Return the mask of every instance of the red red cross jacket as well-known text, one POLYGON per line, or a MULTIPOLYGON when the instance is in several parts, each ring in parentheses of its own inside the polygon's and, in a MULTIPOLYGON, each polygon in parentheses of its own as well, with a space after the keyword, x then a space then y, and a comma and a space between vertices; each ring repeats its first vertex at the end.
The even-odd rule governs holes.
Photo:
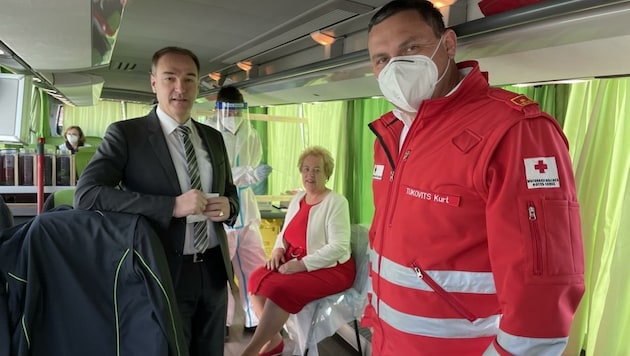
POLYGON ((584 290, 584 267, 578 201, 566 139, 556 121, 525 96, 490 87, 475 61, 458 64, 461 69, 469 67, 470 71, 457 89, 448 96, 424 101, 399 152, 399 143, 403 123, 390 112, 369 125, 376 135, 373 177, 375 213, 370 232, 372 290, 362 324, 373 328, 372 345, 374 355, 504 355, 514 354, 559 355, 565 347, 571 322, 584 290))

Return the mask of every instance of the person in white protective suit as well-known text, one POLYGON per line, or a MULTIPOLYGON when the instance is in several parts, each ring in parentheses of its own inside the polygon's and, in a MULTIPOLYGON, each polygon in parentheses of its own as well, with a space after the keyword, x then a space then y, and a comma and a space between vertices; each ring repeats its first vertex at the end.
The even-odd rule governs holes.
MULTIPOLYGON (((252 186, 266 178, 271 172, 271 166, 264 164, 260 164, 262 153, 262 145, 258 134, 249 121, 247 111, 247 105, 238 89, 232 86, 227 86, 220 89, 217 96, 216 113, 215 117, 210 118, 206 123, 221 132, 224 139, 232 169, 233 181, 237 187, 240 204, 240 210, 236 222, 232 228, 225 226, 230 250, 230 255, 239 286, 246 318, 244 327, 251 328, 257 326, 258 321, 247 294, 247 283, 251 272, 266 262, 266 254, 264 250, 260 228, 261 216, 252 186)), ((228 327, 232 324, 234 305, 234 300, 229 296, 227 321, 228 327)))

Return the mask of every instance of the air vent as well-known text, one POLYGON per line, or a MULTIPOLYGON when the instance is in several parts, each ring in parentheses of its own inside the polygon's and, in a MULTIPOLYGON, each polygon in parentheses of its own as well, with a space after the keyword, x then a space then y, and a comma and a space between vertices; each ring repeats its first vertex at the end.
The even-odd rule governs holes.
POLYGON ((112 70, 125 71, 133 71, 137 67, 137 63, 123 62, 112 62, 110 65, 110 69, 112 70))

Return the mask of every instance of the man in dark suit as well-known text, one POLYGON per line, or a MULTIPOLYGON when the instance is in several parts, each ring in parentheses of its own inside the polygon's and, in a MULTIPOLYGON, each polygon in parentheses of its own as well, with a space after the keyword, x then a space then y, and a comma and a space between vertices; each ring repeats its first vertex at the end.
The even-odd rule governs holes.
POLYGON ((155 52, 152 62, 151 85, 159 103, 147 116, 114 123, 109 126, 103 141, 82 175, 75 192, 75 207, 84 209, 123 212, 143 215, 149 219, 160 238, 167 256, 186 336, 190 342, 191 355, 222 355, 227 311, 227 281, 234 282, 233 274, 223 222, 232 226, 239 210, 237 191, 232 179, 229 160, 221 134, 215 130, 191 120, 191 108, 198 93, 199 60, 191 51, 176 47, 168 47, 155 52), (201 247, 197 240, 199 226, 203 227, 205 241, 201 247), (198 173, 189 172, 189 166, 196 166, 198 173), (218 197, 210 197, 205 193, 217 193, 218 197), (203 224, 196 223, 201 215, 203 224), (197 159, 191 164, 191 156, 197 159))

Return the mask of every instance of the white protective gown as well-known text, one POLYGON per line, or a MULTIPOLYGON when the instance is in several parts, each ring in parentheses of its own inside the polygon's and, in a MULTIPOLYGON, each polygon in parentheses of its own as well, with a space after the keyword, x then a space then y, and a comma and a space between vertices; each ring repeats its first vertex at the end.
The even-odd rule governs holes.
MULTIPOLYGON (((248 120, 243 121, 234 135, 217 123, 217 118, 211 118, 206 123, 222 133, 230 161, 234 183, 237 187, 240 205, 240 211, 233 228, 224 225, 226 229, 231 258, 235 274, 237 278, 246 318, 244 327, 252 327, 258 325, 258 320, 253 309, 247 291, 248 279, 252 271, 266 263, 266 254, 264 250, 260 229, 261 217, 256 198, 252 188, 252 184, 259 183, 253 171, 260 163, 262 152, 262 147, 259 136, 248 120)), ((227 323, 231 326, 233 315, 233 307, 234 301, 229 293, 227 323)))

